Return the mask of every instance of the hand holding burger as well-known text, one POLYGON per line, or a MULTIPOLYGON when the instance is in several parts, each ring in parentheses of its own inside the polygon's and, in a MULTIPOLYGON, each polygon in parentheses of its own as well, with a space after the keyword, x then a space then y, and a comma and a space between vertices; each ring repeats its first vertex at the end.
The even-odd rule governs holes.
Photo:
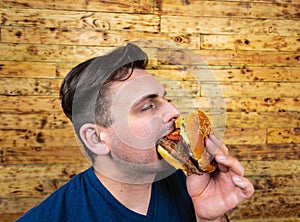
POLYGON ((227 221, 225 213, 232 209, 238 204, 246 199, 250 198, 254 192, 254 188, 252 184, 248 179, 244 177, 244 168, 236 159, 228 155, 228 149, 218 138, 211 133, 211 128, 210 123, 206 115, 198 109, 189 114, 182 121, 179 129, 167 136, 161 138, 158 147, 158 151, 163 158, 170 164, 176 168, 184 170, 187 174, 187 188, 194 205, 197 221, 211 221, 218 222, 227 221), (217 150, 216 156, 211 154, 206 150, 217 150), (211 172, 214 172, 212 176, 211 172))

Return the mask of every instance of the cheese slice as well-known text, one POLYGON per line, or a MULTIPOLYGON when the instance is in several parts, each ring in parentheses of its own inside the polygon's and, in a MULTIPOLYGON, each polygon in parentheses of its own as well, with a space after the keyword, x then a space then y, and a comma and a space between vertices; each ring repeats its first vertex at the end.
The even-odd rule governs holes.
POLYGON ((169 154, 166 150, 159 145, 157 146, 157 150, 159 153, 163 158, 164 159, 171 165, 177 169, 184 169, 183 164, 175 158, 169 154))

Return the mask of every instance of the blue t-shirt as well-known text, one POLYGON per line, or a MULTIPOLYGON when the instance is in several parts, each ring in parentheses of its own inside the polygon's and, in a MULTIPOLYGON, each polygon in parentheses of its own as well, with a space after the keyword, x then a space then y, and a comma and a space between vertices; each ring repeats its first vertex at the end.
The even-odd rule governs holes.
POLYGON ((154 182, 152 186, 151 197, 147 215, 145 216, 132 211, 124 206, 116 199, 109 192, 102 184, 96 176, 92 167, 77 175, 66 184, 52 194, 39 205, 29 211, 16 221, 21 222, 55 222, 59 221, 66 222, 125 222, 185 222, 196 221, 193 205, 190 197, 187 192, 185 180, 185 176, 182 171, 177 171, 168 177, 164 179, 154 182))

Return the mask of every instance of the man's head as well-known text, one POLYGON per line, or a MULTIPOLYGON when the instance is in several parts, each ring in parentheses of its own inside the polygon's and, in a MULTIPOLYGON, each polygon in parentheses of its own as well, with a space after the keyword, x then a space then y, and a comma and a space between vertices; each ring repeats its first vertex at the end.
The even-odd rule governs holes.
POLYGON ((134 45, 128 44, 127 46, 119 48, 106 55, 89 60, 75 67, 67 76, 62 85, 61 91, 62 105, 65 113, 71 119, 77 134, 83 143, 87 153, 92 160, 94 167, 99 169, 103 167, 105 172, 108 169, 114 169, 114 172, 122 172, 126 174, 133 172, 154 172, 162 167, 160 162, 160 158, 156 149, 156 144, 159 138, 173 131, 175 119, 179 116, 179 111, 169 102, 164 97, 166 92, 163 86, 158 82, 144 69, 147 63, 147 56, 141 49, 134 45))
MULTIPOLYGON (((81 126, 85 123, 95 123, 106 128, 112 124, 112 119, 110 110, 111 102, 111 98, 110 87, 114 82, 123 81, 130 77, 129 69, 132 72, 135 68, 144 69, 147 64, 148 60, 147 54, 134 44, 127 44, 126 46, 120 47, 107 54, 90 59, 76 66, 68 73, 63 82, 60 89, 60 95, 62 107, 65 114, 72 122, 77 135, 80 137, 79 132, 81 126)), ((87 148, 86 150, 91 158, 92 153, 87 148)))
POLYGON ((77 133, 82 124, 86 122, 95 122, 105 127, 111 125, 110 108, 110 87, 113 82, 123 81, 130 77, 129 70, 133 71, 135 68, 144 69, 148 61, 147 55, 138 47, 132 44, 127 44, 126 46, 120 47, 105 55, 90 59, 74 67, 66 76, 61 86, 60 93, 62 107, 64 112, 72 122, 77 133))

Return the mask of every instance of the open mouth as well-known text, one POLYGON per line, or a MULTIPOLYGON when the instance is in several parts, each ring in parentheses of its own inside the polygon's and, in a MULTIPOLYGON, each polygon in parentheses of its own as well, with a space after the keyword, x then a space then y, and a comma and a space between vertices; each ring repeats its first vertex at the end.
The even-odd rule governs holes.
MULTIPOLYGON (((158 151, 158 147, 161 142, 164 138, 171 138, 175 139, 173 135, 176 132, 178 132, 178 136, 181 136, 179 135, 180 129, 175 127, 175 124, 171 124, 173 125, 170 125, 164 128, 167 129, 165 133, 163 133, 161 137, 157 140, 156 145, 156 149, 158 157, 159 160, 164 159, 162 155, 158 151)), ((179 140, 179 137, 176 139, 179 140)))
POLYGON ((159 158, 163 158, 171 165, 178 169, 183 169, 185 172, 195 174, 201 175, 205 172, 211 173, 216 169, 216 165, 211 156, 206 149, 205 144, 205 140, 209 135, 211 131, 210 128, 210 124, 208 119, 202 111, 196 110, 188 115, 188 118, 184 119, 181 123, 178 129, 173 128, 166 133, 163 137, 158 140, 157 146, 157 150, 159 158))

